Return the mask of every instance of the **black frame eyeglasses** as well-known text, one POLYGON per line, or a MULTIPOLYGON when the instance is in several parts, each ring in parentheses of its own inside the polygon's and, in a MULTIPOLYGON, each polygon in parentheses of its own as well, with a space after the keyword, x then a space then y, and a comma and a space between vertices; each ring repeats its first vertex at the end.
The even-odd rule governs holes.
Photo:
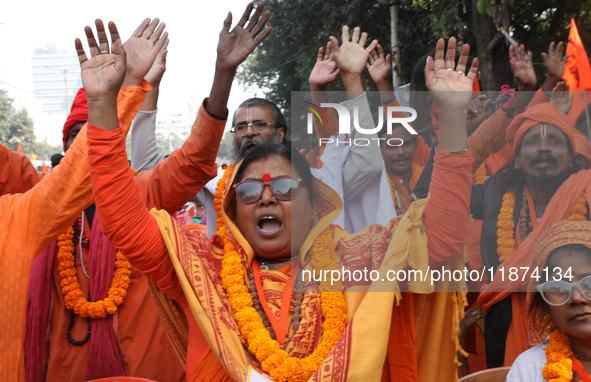
POLYGON ((248 131, 249 126, 254 133, 260 134, 265 132, 269 130, 269 128, 274 126, 276 124, 262 120, 255 120, 257 121, 252 121, 248 123, 241 123, 236 125, 231 128, 230 132, 236 136, 245 136, 248 131))
POLYGON ((289 201, 296 197, 300 185, 308 188, 305 182, 299 179, 288 177, 280 177, 269 181, 246 180, 236 184, 233 187, 237 199, 244 204, 252 204, 261 200, 264 189, 265 186, 269 186, 272 193, 276 200, 285 201, 289 201))

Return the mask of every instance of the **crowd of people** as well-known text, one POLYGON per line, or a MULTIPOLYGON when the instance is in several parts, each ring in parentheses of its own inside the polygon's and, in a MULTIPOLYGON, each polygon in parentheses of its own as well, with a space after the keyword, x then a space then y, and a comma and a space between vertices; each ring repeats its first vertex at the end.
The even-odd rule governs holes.
POLYGON ((340 134, 336 109, 327 106, 313 124, 322 147, 304 155, 289 140, 290 130, 281 110, 271 100, 248 98, 234 111, 230 121, 234 142, 233 162, 219 170, 215 160, 229 115, 227 104, 237 69, 271 32, 264 5, 249 5, 234 27, 229 13, 220 32, 213 84, 182 147, 165 157, 158 152, 155 133, 159 87, 166 69, 168 35, 159 19, 145 19, 124 43, 114 23, 96 20, 95 29, 85 27, 86 45, 76 38, 83 86, 78 92, 63 128, 64 153, 50 172, 41 178, 25 156, 0 147, 0 228, 0 300, 5 308, 0 320, 0 381, 86 381, 125 376, 158 381, 455 381, 471 372, 503 368, 507 381, 588 381, 591 370, 591 227, 588 204, 591 199, 591 143, 576 127, 587 105, 563 80, 565 44, 552 42, 544 56, 546 78, 540 91, 531 53, 517 44, 510 47, 510 63, 518 90, 504 85, 495 98, 478 91, 478 59, 469 60, 470 46, 442 40, 421 61, 411 87, 428 100, 429 127, 414 123, 415 130, 436 127, 436 133, 422 137, 401 124, 376 129, 375 119, 390 121, 404 101, 391 85, 392 57, 358 28, 343 27, 340 40, 333 37, 320 50, 309 79, 312 104, 330 103, 329 86, 340 77, 348 98, 337 106, 351 115, 351 134, 340 134), (468 356, 463 321, 475 311, 484 319, 483 333, 472 335, 477 352, 468 356), (365 68, 379 89, 379 109, 375 109, 361 81, 365 68), (444 270, 483 273, 479 279, 432 277, 444 270), (199 207, 200 224, 194 224, 186 203, 199 207), (390 278, 401 273, 428 275, 417 279, 390 278), (131 136, 131 162, 125 148, 128 132, 131 136), (346 278, 358 271, 372 277, 346 278), (354 144, 360 138, 373 144, 354 144))

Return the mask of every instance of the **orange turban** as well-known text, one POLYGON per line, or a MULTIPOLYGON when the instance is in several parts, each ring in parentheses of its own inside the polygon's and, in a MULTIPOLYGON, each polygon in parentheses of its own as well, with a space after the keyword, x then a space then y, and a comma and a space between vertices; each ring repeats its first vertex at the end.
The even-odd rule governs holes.
POLYGON ((555 106, 549 103, 541 103, 533 106, 522 113, 516 116, 506 130, 506 135, 507 141, 512 145, 514 155, 520 147, 521 141, 524 135, 534 126, 541 123, 547 123, 555 126, 564 133, 573 149, 576 147, 573 132, 575 129, 570 119, 555 106))
POLYGON ((88 112, 87 97, 84 88, 80 88, 76 95, 72 105, 70 113, 68 116, 63 128, 63 139, 64 151, 66 147, 71 128, 76 124, 80 122, 87 122, 88 118, 88 112))
MULTIPOLYGON (((555 250, 561 247, 571 244, 580 244, 591 249, 591 221, 580 221, 562 220, 549 227, 539 238, 533 250, 533 265, 538 271, 540 277, 546 276, 543 270, 547 265, 547 260, 550 254, 555 250)), ((530 288, 527 297, 527 311, 530 334, 533 342, 536 343, 542 342, 550 333, 554 328, 554 324, 547 312, 540 296, 535 292, 535 288, 538 283, 535 278, 531 278, 530 288)))
POLYGON ((575 128, 573 132, 575 141, 576 141, 575 148, 575 154, 580 154, 589 160, 591 164, 591 144, 586 136, 581 132, 575 128))

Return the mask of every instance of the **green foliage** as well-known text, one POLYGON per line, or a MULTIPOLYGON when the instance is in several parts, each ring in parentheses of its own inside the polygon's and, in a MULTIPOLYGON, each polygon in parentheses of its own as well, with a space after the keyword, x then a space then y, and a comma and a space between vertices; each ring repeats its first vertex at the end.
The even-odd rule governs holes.
POLYGON ((16 151, 20 141, 22 145, 23 152, 32 153, 36 148, 36 139, 32 120, 28 117, 28 112, 24 109, 17 111, 13 108, 13 99, 9 98, 6 90, 0 89, 0 143, 11 149, 16 151))

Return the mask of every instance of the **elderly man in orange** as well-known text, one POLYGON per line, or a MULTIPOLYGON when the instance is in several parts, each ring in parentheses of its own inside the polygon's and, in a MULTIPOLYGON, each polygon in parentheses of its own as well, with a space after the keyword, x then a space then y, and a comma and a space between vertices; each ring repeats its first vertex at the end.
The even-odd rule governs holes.
MULTIPOLYGON (((496 271, 496 276, 479 297, 477 304, 483 306, 487 313, 485 338, 488 367, 511 365, 517 355, 528 348, 525 313, 525 293, 508 293, 518 290, 523 277, 519 276, 519 282, 502 282, 500 275, 517 264, 526 268, 531 265, 531 244, 543 229, 553 222, 569 217, 579 200, 588 183, 589 171, 579 171, 573 160, 576 145, 574 129, 568 117, 552 104, 537 104, 516 117, 507 130, 507 141, 512 144, 514 159, 484 184, 473 187, 471 206, 474 217, 483 219, 481 250, 483 261, 486 266, 496 271)), ((488 271, 489 279, 492 271, 488 271)))

